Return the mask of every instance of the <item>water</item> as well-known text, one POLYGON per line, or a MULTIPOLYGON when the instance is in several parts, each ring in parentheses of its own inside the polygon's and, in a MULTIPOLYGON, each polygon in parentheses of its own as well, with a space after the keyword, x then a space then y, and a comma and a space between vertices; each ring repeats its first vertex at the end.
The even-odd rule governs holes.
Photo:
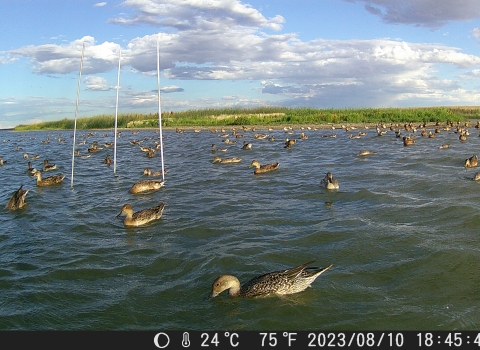
MULTIPOLYGON (((292 135, 285 135, 284 130, 256 130, 276 136, 274 141, 255 139, 251 131, 233 145, 225 145, 217 132, 187 130, 184 134, 164 130, 165 187, 150 194, 134 195, 127 193, 133 183, 144 178, 143 169, 161 170, 161 157, 148 158, 132 140, 142 140, 142 146, 153 146, 158 137, 158 130, 123 131, 117 141, 117 171, 102 163, 107 154, 113 155, 113 148, 104 148, 87 159, 75 158, 73 189, 71 183, 72 130, 22 133, 0 131, 0 154, 7 162, 0 170, 2 207, 21 184, 30 191, 26 198, 27 208, 15 211, 0 209, 0 330, 417 330, 472 330, 480 328, 479 264, 480 183, 471 180, 476 170, 463 168, 464 160, 479 151, 480 139, 475 128, 465 143, 452 131, 443 131, 433 139, 417 136, 416 145, 405 147, 392 131, 380 137, 372 127, 361 139, 350 139, 344 130, 305 130, 309 140, 299 140, 299 131, 292 135), (284 297, 234 299, 223 293, 215 299, 207 299, 213 280, 223 273, 236 275, 242 282, 265 272, 293 267, 311 260, 318 266, 334 265, 304 292, 284 297), (163 202, 167 203, 162 219, 146 227, 127 229, 117 216, 123 204, 131 203, 135 211, 163 202), (23 158, 24 153, 41 155, 32 165, 41 169, 44 158, 59 168, 43 175, 62 173, 67 176, 61 185, 39 188, 26 172, 28 160, 23 158), (213 164, 212 143, 230 150, 214 155, 244 158, 240 164, 213 164), (255 176, 249 165, 254 158, 263 163, 280 162, 279 170, 255 176), (341 182, 339 191, 328 191, 318 185, 328 170, 341 182), (298 139, 291 150, 283 148, 285 137, 298 139), (365 157, 356 157, 357 152, 366 148, 379 153, 365 157), (240 150, 243 140, 254 143, 252 151, 240 150), (451 143, 450 149, 438 149, 442 143, 451 143), (328 134, 337 134, 336 138, 321 137, 328 134), (50 144, 41 143, 49 137, 50 144)), ((90 136, 82 130, 75 136, 83 155, 94 140, 102 144, 113 141, 113 130, 96 131, 90 136)))

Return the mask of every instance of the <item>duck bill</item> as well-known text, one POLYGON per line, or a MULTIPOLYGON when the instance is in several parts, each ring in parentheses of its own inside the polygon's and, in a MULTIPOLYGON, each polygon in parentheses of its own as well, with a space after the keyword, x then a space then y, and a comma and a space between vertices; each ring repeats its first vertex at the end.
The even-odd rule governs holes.
POLYGON ((207 299, 211 299, 214 298, 220 294, 215 292, 211 291, 213 292, 207 297, 207 299))

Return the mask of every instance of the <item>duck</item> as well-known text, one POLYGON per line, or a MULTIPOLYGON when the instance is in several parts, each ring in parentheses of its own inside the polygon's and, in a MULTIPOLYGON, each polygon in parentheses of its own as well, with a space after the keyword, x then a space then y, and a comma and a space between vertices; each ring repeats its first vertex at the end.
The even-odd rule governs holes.
POLYGON ((166 204, 167 203, 163 202, 158 205, 135 212, 134 213, 131 204, 124 204, 122 207, 120 212, 117 217, 121 216, 122 214, 126 215, 126 216, 123 222, 125 226, 133 227, 142 226, 148 224, 156 220, 159 220, 162 216, 166 204))
POLYGON ((476 181, 480 180, 480 172, 476 172, 472 179, 472 180, 476 181))
POLYGON ((414 144, 415 143, 415 139, 413 137, 409 136, 404 136, 403 139, 403 145, 405 146, 409 146, 414 144))
POLYGON ((297 142, 295 141, 297 140, 293 139, 286 138, 285 143, 284 149, 285 148, 289 149, 297 142))
POLYGON ((23 190, 23 185, 21 185, 19 189, 14 192, 12 196, 7 203, 5 207, 7 209, 14 210, 23 208, 27 203, 25 202, 25 198, 29 190, 23 190))
POLYGON ((44 165, 43 170, 45 171, 49 171, 57 169, 57 168, 56 164, 51 164, 46 158, 43 163, 44 163, 44 165))
POLYGON ((218 151, 221 152, 226 152, 227 150, 227 148, 216 148, 218 147, 214 144, 212 144, 212 153, 214 153, 218 151))
POLYGON ((37 170, 37 169, 33 167, 31 162, 29 160, 28 165, 27 172, 31 175, 33 175, 37 170))
POLYGON ((339 189, 339 185, 338 180, 334 179, 332 174, 331 172, 327 172, 326 176, 322 179, 321 184, 322 185, 326 188, 329 189, 339 189))
MULTIPOLYGON (((145 168, 143 172, 143 175, 151 176, 155 177, 160 176, 162 176, 162 172, 161 170, 157 171, 153 171, 148 168, 145 168)), ((168 171, 168 169, 164 169, 163 174, 166 174, 168 171)))
POLYGON ((245 141, 243 143, 242 149, 245 150, 251 150, 252 148, 252 143, 249 143, 245 141))
POLYGON ((42 176, 42 172, 38 170, 36 172, 32 174, 32 177, 37 177, 36 184, 36 185, 40 187, 53 185, 61 183, 65 177, 65 175, 59 174, 51 176, 44 178, 42 176))
POLYGON ((242 161, 242 159, 238 157, 227 158, 223 158, 223 159, 217 156, 213 159, 213 163, 226 164, 234 163, 238 163, 242 161))
POLYGON ((445 149, 450 147, 450 144, 443 144, 439 146, 439 149, 445 149))
POLYGON ((366 150, 368 149, 363 149, 362 151, 361 149, 357 155, 358 156, 364 156, 368 155, 377 154, 377 152, 376 151, 366 150))
POLYGON ((150 180, 142 180, 137 182, 133 185, 132 186, 129 191, 131 194, 135 194, 154 191, 158 190, 162 187, 164 186, 164 181, 150 180))
POLYGON ((270 135, 266 134, 261 134, 255 133, 254 136, 255 139, 265 139, 270 135))
POLYGON ((75 152, 77 156, 78 156, 83 159, 90 158, 91 156, 91 154, 85 154, 83 155, 81 154, 79 149, 78 148, 75 152))
POLYGON ((314 261, 311 261, 301 265, 284 270, 269 272, 253 278, 243 285, 241 285, 237 277, 228 274, 219 276, 213 283, 211 292, 209 298, 217 297, 221 293, 226 290, 231 297, 255 297, 273 295, 285 295, 299 293, 310 287, 313 282, 324 272, 331 268, 334 264, 331 264, 325 268, 309 267, 314 261))
POLYGON ((472 157, 466 159, 465 162, 464 166, 467 168, 475 167, 478 166, 478 157, 477 155, 473 155, 472 157))
POLYGON ((110 166, 112 161, 110 155, 107 155, 103 162, 103 163, 108 165, 109 166, 110 166))
POLYGON ((0 158, 0 166, 2 166, 6 164, 8 162, 1 157, 0 158))
POLYGON ((278 169, 279 165, 279 163, 278 162, 261 165, 258 160, 253 160, 248 168, 255 167, 254 172, 254 174, 258 174, 267 172, 272 171, 278 169))

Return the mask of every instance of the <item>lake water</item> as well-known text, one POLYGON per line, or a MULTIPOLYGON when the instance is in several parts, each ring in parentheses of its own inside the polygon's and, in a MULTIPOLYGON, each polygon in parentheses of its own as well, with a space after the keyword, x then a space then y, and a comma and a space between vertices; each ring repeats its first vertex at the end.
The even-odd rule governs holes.
MULTIPOLYGON (((116 174, 102 161, 109 153, 113 159, 114 147, 107 147, 85 159, 75 156, 73 189, 71 185, 73 131, 21 132, 0 131, 0 154, 7 163, 0 170, 1 195, 0 228, 0 330, 410 330, 474 330, 480 328, 480 182, 472 180, 477 168, 465 169, 464 160, 479 151, 480 139, 478 130, 470 126, 467 141, 461 142, 454 130, 442 131, 434 138, 421 137, 418 129, 415 145, 406 147, 389 129, 382 137, 371 127, 361 139, 350 139, 346 130, 303 130, 309 139, 301 141, 299 129, 288 135, 283 129, 255 131, 276 136, 274 141, 255 139, 253 131, 237 130, 245 136, 229 146, 222 142, 221 130, 179 133, 164 129, 165 187, 150 194, 134 195, 127 192, 134 182, 145 178, 143 169, 161 170, 161 157, 148 158, 132 140, 141 140, 141 146, 154 146, 159 130, 123 130, 117 140, 116 174), (312 259, 317 267, 334 264, 304 292, 289 296, 246 299, 229 297, 226 292, 213 299, 207 299, 214 279, 224 273, 236 275, 242 283, 257 275, 296 266, 312 259), (118 215, 123 204, 131 203, 135 211, 166 201, 162 219, 143 228, 126 229, 118 215), (62 185, 39 188, 28 174, 24 153, 41 156, 31 163, 40 170, 45 158, 59 167, 43 176, 59 173, 67 175, 62 185), (24 209, 12 211, 3 208, 14 191, 22 184, 29 191, 24 209), (254 158, 262 163, 279 162, 280 168, 272 172, 255 176, 249 165, 254 158), (340 190, 329 191, 319 185, 328 170, 339 180, 340 190), (241 164, 212 164, 214 156, 243 158, 241 164), (283 147, 286 137, 299 140, 290 150, 283 147), (365 157, 356 156, 362 148, 379 152, 365 157), (252 150, 241 150, 244 139, 253 144, 252 150), (211 153, 212 143, 229 151, 211 153), (444 142, 452 146, 447 149, 438 149, 444 142)), ((95 140, 102 146, 114 140, 113 130, 97 131, 76 130, 77 147, 83 155, 95 140)))

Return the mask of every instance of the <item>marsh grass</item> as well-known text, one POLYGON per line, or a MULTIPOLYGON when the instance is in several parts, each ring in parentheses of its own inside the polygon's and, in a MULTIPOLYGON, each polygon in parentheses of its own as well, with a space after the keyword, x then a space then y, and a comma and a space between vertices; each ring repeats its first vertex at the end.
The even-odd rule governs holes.
MULTIPOLYGON (((442 122, 459 122, 478 118, 480 114, 480 107, 429 107, 407 108, 362 108, 340 109, 291 108, 283 107, 260 107, 256 108, 236 108, 189 110, 178 112, 168 112, 162 113, 162 127, 208 127, 253 125, 264 126, 269 125, 273 126, 307 124, 372 123, 442 122)), ((158 114, 139 114, 133 113, 119 115, 117 121, 117 128, 151 128, 158 127, 158 114)), ((100 115, 91 117, 77 118, 77 129, 109 129, 114 127, 114 115, 100 115)), ((74 129, 74 119, 61 119, 63 120, 24 125, 19 125, 14 129, 18 131, 29 130, 74 129)))

